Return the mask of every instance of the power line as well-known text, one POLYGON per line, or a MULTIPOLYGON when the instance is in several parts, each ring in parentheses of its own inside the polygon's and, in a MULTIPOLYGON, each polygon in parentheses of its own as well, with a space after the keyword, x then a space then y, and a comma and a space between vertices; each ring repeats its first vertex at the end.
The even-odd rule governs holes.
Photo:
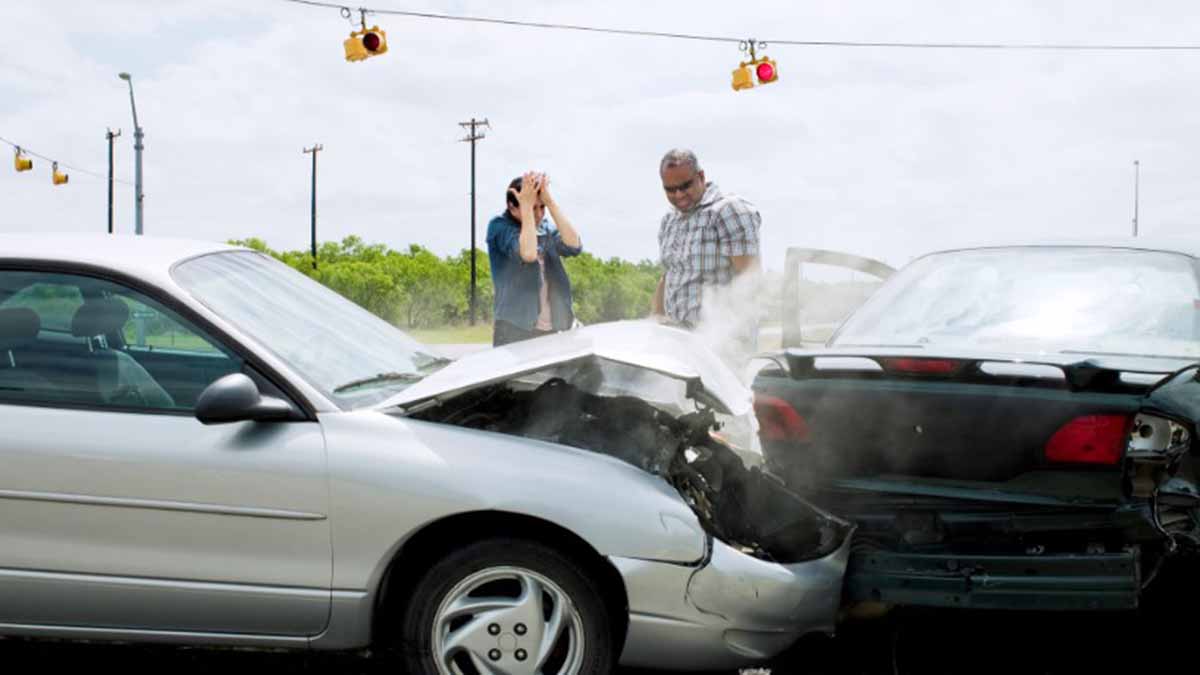
MULTIPOLYGON (((36 152, 23 145, 15 143, 1 136, 0 141, 14 148, 19 148, 23 154, 25 154, 36 157, 48 162, 55 163, 74 172, 85 174, 108 182, 108 176, 104 174, 85 169, 57 160, 53 158, 36 152)), ((127 185, 133 185, 133 183, 125 180, 114 178, 113 181, 127 185)))
MULTIPOLYGON (((1048 51, 1200 51, 1200 44, 1082 44, 1060 43, 1006 43, 863 41, 777 39, 764 41, 769 44, 812 47, 908 49, 1005 50, 1048 51)), ((626 29, 570 24, 502 19, 486 17, 361 7, 366 13, 430 19, 546 29, 712 42, 741 43, 746 38, 723 36, 626 29)), ((344 5, 316 0, 282 0, 295 4, 334 9, 349 9, 344 5)))

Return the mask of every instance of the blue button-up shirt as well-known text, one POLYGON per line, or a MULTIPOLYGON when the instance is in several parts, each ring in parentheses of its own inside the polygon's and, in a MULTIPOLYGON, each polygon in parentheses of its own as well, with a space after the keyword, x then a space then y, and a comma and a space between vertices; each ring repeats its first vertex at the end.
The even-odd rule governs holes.
MULTIPOLYGON (((540 309, 539 296, 542 281, 538 261, 526 262, 520 258, 519 247, 520 223, 505 213, 493 218, 488 225, 487 244, 494 291, 494 319, 509 322, 524 330, 533 331, 540 309)), ((561 258, 579 255, 583 247, 569 247, 563 241, 561 235, 549 220, 543 220, 537 227, 538 252, 544 254, 545 280, 547 284, 553 330, 566 330, 573 324, 572 297, 570 283, 561 258)))

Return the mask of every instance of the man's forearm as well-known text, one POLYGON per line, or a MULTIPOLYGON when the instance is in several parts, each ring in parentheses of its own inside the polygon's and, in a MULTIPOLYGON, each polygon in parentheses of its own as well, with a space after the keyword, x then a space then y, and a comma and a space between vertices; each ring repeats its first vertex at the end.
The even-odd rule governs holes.
POLYGON ((752 272, 756 273, 761 271, 760 256, 731 256, 730 261, 736 277, 748 272, 752 272))
POLYGON ((653 315, 662 315, 665 313, 664 306, 665 277, 661 275, 652 298, 652 305, 651 310, 653 315))
POLYGON ((560 234, 563 243, 570 248, 579 248, 581 245, 581 240, 577 232, 559 206, 555 202, 548 205, 547 208, 560 234))

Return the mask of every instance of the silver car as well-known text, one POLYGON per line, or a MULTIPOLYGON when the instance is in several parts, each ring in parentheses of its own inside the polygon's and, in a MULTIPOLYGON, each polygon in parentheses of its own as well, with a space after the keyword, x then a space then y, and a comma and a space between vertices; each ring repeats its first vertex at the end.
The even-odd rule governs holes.
POLYGON ((797 497, 767 473, 746 466, 718 434, 720 419, 751 413, 751 393, 688 333, 647 323, 600 325, 471 355, 452 362, 284 264, 254 251, 195 241, 74 235, 0 237, 0 583, 0 635, 337 650, 392 646, 402 668, 411 673, 607 673, 620 664, 685 670, 729 668, 770 658, 807 632, 833 629, 853 527, 797 497))

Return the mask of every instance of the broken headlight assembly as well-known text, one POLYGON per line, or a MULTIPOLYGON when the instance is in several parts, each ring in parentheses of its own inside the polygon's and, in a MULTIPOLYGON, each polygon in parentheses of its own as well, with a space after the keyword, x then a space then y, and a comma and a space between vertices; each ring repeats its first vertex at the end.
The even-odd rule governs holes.
POLYGON ((567 445, 615 457, 668 481, 695 514, 706 532, 744 553, 766 560, 791 563, 825 556, 837 549, 850 525, 823 511, 789 490, 778 478, 755 467, 747 468, 736 452, 713 434, 720 428, 713 411, 702 406, 683 414, 670 414, 635 396, 605 396, 589 393, 556 376, 529 390, 513 383, 494 384, 464 393, 413 415, 419 419, 514 435, 567 445))

